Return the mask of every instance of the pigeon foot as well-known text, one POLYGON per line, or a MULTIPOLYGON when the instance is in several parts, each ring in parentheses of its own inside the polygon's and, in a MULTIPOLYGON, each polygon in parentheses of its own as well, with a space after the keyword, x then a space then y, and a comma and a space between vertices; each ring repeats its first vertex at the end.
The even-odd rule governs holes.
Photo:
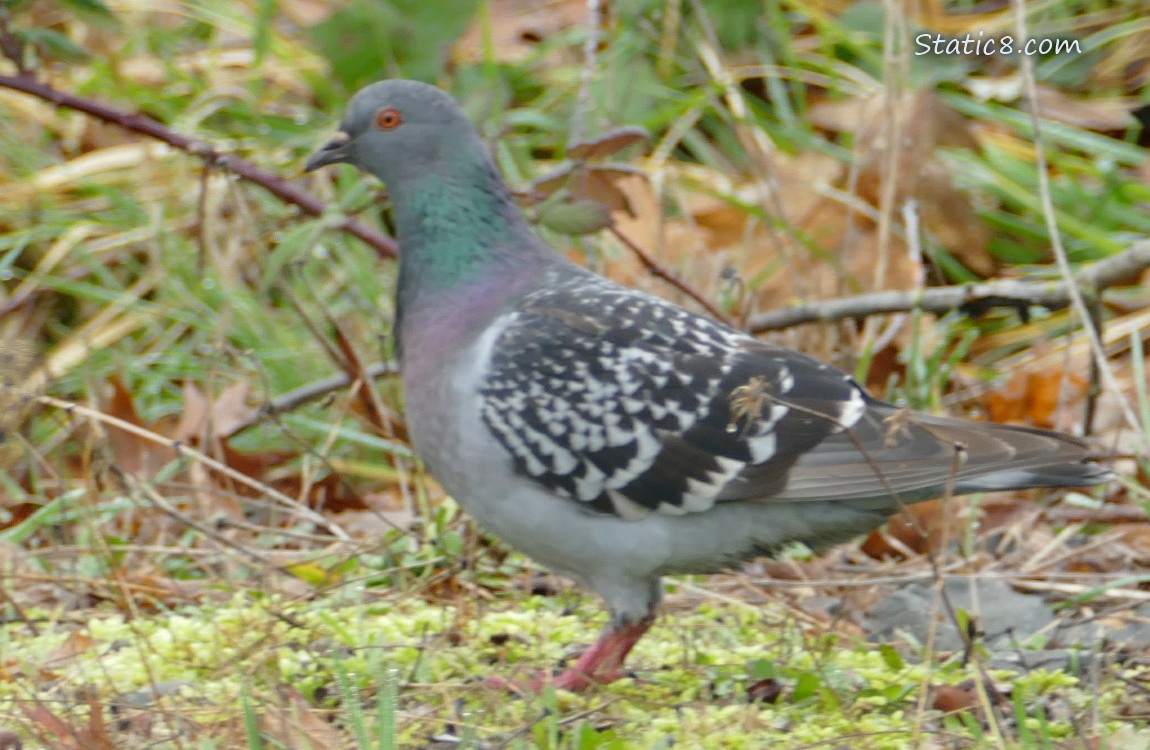
POLYGON ((654 615, 649 615, 638 622, 610 630, 582 654, 575 665, 557 675, 541 674, 522 682, 497 677, 489 678, 484 683, 489 687, 519 694, 538 693, 548 686, 573 692, 581 692, 595 685, 606 685, 628 676, 622 667, 629 652, 654 622, 654 615))

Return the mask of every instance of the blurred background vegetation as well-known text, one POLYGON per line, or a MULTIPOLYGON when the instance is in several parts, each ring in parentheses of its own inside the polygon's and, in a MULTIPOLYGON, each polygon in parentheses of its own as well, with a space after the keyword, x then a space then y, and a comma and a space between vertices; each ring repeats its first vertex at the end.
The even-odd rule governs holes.
POLYGON ((1114 661, 1088 684, 1068 674, 1019 677, 1002 703, 977 655, 947 660, 872 649, 854 640, 872 597, 817 585, 748 595, 745 576, 683 582, 669 601, 701 641, 680 649, 682 625, 665 624, 639 659, 652 674, 585 698, 552 695, 509 702, 465 681, 474 674, 554 665, 566 641, 591 638, 593 604, 481 536, 422 471, 406 444, 391 341, 393 268, 384 189, 348 168, 303 176, 303 158, 327 136, 356 88, 384 77, 413 77, 446 87, 472 116, 525 209, 556 249, 618 280, 706 310, 854 372, 879 395, 921 408, 1084 432, 1124 456, 1122 481, 1098 496, 997 497, 975 508, 929 506, 913 526, 878 534, 821 562, 798 556, 770 574, 802 579, 851 578, 863 593, 873 578, 929 574, 928 552, 949 555, 965 573, 990 568, 1044 576, 1064 612, 1131 611, 1147 593, 1150 405, 1141 354, 1150 323, 1146 261, 1090 301, 1107 359, 1098 373, 1074 308, 1009 302, 938 314, 908 313, 767 331, 770 311, 857 295, 1004 279, 1061 284, 1048 219, 1074 267, 1130 252, 1150 232, 1150 8, 1144 0, 1027 3, 1026 31, 1070 48, 1032 57, 1043 171, 1018 56, 924 53, 916 40, 1018 37, 1010 3, 682 0, 0 0, 0 672, 0 747, 136 747, 911 747, 1123 747, 1147 718, 1146 673, 1114 661), (802 601, 832 591, 854 614, 812 615, 802 601), (1010 556, 987 556, 986 537, 1026 529, 1010 556), (939 702, 940 685, 965 685, 967 703, 939 702), (960 551, 935 532, 955 522, 960 551))

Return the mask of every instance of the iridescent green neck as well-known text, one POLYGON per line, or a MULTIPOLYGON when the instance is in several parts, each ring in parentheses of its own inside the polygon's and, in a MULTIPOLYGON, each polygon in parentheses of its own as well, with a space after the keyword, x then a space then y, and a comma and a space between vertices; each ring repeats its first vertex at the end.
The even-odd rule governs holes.
POLYGON ((408 180, 392 193, 400 252, 401 288, 416 294, 442 292, 486 275, 493 269, 521 261, 538 253, 537 243, 508 192, 488 163, 478 163, 467 169, 457 169, 449 174, 433 169, 408 180))

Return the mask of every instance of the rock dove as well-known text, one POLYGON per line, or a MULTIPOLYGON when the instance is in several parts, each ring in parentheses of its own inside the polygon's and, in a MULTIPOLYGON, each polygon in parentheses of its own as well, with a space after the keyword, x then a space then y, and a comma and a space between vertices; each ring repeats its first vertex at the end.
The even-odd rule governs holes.
POLYGON ((370 173, 387 185, 400 249, 396 320, 409 432, 417 453, 445 489, 487 530, 538 562, 597 591, 611 612, 604 634, 567 671, 532 682, 575 691, 619 679, 626 656, 653 621, 663 575, 716 572, 797 541, 819 550, 868 532, 904 505, 952 494, 1103 483, 1112 474, 1090 460, 1083 440, 1043 430, 963 421, 909 411, 870 397, 849 375, 792 350, 777 347, 651 295, 625 288, 562 258, 531 231, 477 133, 448 94, 420 82, 388 79, 356 92, 335 136, 307 160, 306 170, 343 162, 370 173))

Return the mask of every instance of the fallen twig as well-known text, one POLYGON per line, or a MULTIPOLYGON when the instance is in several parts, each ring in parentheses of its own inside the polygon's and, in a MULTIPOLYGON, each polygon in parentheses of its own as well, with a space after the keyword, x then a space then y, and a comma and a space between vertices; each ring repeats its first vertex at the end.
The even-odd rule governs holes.
MULTIPOLYGON (((1064 307, 1071 302, 1071 293, 1066 282, 1060 279, 1040 281, 1000 280, 958 286, 938 287, 912 291, 887 291, 806 304, 751 316, 747 328, 754 333, 778 330, 809 323, 824 323, 875 315, 918 310, 941 314, 969 305, 982 302, 995 306, 1037 305, 1050 308, 1064 307)), ((1125 251, 1082 268, 1074 277, 1077 284, 1100 291, 1134 275, 1150 266, 1150 241, 1140 241, 1125 251)))
POLYGON ((333 536, 341 541, 350 541, 351 537, 337 524, 303 504, 271 486, 253 478, 213 458, 181 441, 172 439, 125 420, 84 405, 47 396, 37 396, 33 400, 42 405, 62 410, 69 415, 77 415, 101 424, 108 428, 121 430, 158 445, 165 446, 172 449, 174 458, 190 459, 234 481, 253 489, 319 527, 327 528, 333 536))
MULTIPOLYGON (((352 379, 345 371, 335 375, 307 384, 266 402, 244 419, 236 423, 228 433, 222 437, 227 439, 257 424, 274 415, 289 412, 302 405, 322 398, 330 393, 351 385, 352 379)), ((399 373, 398 363, 394 361, 386 361, 372 364, 364 368, 364 376, 372 378, 376 378, 399 373)))

